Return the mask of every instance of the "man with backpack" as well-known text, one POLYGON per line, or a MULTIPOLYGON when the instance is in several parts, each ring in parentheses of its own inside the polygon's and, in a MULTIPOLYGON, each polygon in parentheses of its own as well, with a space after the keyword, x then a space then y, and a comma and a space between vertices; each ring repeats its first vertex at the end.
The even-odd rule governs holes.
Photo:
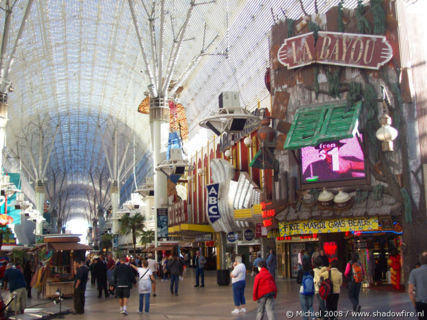
POLYGON ((314 262, 315 268, 313 269, 314 273, 314 275, 315 295, 319 304, 319 318, 323 319, 325 314, 326 308, 326 300, 324 300, 321 296, 319 292, 320 285, 321 283, 320 274, 327 270, 327 268, 323 266, 323 262, 319 255, 314 260, 314 262))
MULTIPOLYGON (((342 274, 337 268, 338 266, 338 260, 333 260, 330 267, 326 270, 320 274, 321 281, 319 289, 319 294, 322 298, 326 300, 326 308, 329 314, 333 314, 336 310, 337 312, 340 290, 343 281, 342 274), (324 289, 330 287, 326 290, 324 289)), ((330 319, 336 318, 335 316, 330 319)))
POLYGON ((344 274, 349 280, 348 287, 349 298, 353 306, 353 311, 360 311, 361 307, 359 303, 359 297, 361 286, 364 276, 363 268, 359 260, 359 256, 357 253, 353 253, 351 259, 347 264, 344 274))
POLYGON ((300 287, 299 293, 301 308, 304 313, 303 319, 306 320, 310 319, 314 317, 313 303, 313 299, 315 291, 314 284, 314 274, 309 261, 307 259, 303 261, 302 268, 298 272, 297 279, 297 283, 302 285, 300 287))

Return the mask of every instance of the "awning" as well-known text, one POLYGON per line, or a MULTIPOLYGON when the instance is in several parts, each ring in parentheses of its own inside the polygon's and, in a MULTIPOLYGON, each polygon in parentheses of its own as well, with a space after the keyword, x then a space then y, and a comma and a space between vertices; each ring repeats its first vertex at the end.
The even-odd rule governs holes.
POLYGON ((345 104, 333 105, 326 105, 318 107, 304 108, 298 109, 295 116, 285 142, 284 149, 297 149, 309 146, 315 146, 322 142, 338 140, 353 137, 358 127, 358 119, 361 107, 361 101, 349 107, 345 104))
POLYGON ((57 251, 78 250, 89 250, 93 249, 89 246, 84 244, 64 242, 58 243, 51 242, 49 245, 53 250, 57 251))

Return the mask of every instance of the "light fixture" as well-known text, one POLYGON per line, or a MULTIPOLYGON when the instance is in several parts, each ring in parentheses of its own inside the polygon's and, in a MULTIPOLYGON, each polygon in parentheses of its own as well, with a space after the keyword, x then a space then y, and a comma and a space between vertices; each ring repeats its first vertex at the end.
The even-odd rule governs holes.
POLYGON ((160 171, 166 175, 172 182, 176 183, 182 175, 186 172, 192 171, 193 167, 188 160, 184 160, 182 157, 182 151, 181 147, 176 149, 171 149, 170 159, 164 160, 159 163, 155 170, 160 171))
POLYGON ((351 200, 351 196, 347 193, 341 190, 340 189, 338 193, 334 198, 334 202, 337 207, 343 207, 347 206, 348 202, 351 200))
POLYGON ((394 145, 393 141, 397 138, 398 134, 397 130, 391 126, 392 120, 390 116, 388 114, 384 113, 380 120, 381 126, 376 132, 376 136, 378 140, 382 141, 382 151, 394 151, 394 145))
POLYGON ((231 153, 230 149, 227 149, 224 153, 225 157, 230 158, 231 158, 231 153))
POLYGON ((328 207, 332 205, 334 197, 333 193, 327 190, 325 189, 327 188, 323 188, 322 192, 319 194, 318 201, 319 205, 324 207, 328 207))
POLYGON ((206 118, 199 122, 199 125, 203 127, 211 130, 218 136, 225 132, 229 133, 240 132, 250 126, 257 127, 260 121, 260 117, 254 115, 241 107, 239 101, 239 92, 222 92, 219 97, 219 109, 217 113, 206 118))
POLYGON ((252 141, 252 139, 248 136, 246 137, 245 137, 244 141, 243 141, 246 146, 249 147, 251 145, 252 141))

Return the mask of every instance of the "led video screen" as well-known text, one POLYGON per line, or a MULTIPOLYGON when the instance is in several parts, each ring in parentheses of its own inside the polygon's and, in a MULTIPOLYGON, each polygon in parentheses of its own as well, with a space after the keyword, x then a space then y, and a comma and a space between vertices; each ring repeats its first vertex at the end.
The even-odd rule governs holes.
MULTIPOLYGON (((317 146, 305 147, 301 149, 301 166, 302 184, 340 181, 358 179, 362 179, 366 178, 365 157, 363 150, 356 136, 351 138, 321 143, 317 146)), ((359 135, 362 142, 363 136, 359 135)))

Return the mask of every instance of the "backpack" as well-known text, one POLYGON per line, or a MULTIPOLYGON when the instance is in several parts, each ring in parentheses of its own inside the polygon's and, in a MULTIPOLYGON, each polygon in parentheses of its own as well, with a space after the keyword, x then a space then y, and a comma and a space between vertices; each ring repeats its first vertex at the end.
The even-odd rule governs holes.
POLYGON ((321 282, 319 286, 319 296, 325 301, 332 292, 332 285, 331 276, 331 272, 329 269, 329 276, 327 279, 323 279, 321 276, 321 282))
POLYGON ((141 292, 150 292, 151 290, 151 281, 150 276, 148 279, 144 279, 144 277, 147 273, 149 270, 149 269, 139 278, 139 282, 138 291, 141 292))
POLYGON ((360 264, 356 262, 351 265, 352 269, 352 273, 353 275, 352 280, 356 283, 361 283, 363 280, 363 273, 362 268, 360 264))
POLYGON ((310 296, 314 295, 315 291, 314 286, 314 280, 312 275, 308 273, 305 273, 302 279, 302 283, 303 289, 302 294, 306 296, 310 296))

